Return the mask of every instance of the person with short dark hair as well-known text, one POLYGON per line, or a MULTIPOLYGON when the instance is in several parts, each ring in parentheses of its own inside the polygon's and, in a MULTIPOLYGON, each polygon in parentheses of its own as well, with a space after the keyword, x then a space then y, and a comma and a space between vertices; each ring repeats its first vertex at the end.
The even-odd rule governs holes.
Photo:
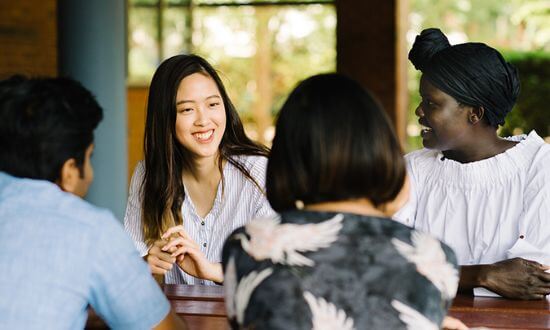
POLYGON ((92 134, 104 115, 93 95, 76 81, 66 78, 27 78, 16 76, 0 82, 0 270, 0 329, 75 329, 85 327, 88 305, 112 328, 139 329, 182 329, 186 327, 170 309, 169 303, 148 271, 146 264, 139 257, 122 227, 109 211, 95 207, 83 200, 93 179, 93 170, 90 159, 94 147, 92 134))
POLYGON ((195 55, 177 55, 163 61, 154 74, 149 90, 144 143, 144 160, 137 165, 132 178, 125 218, 125 228, 132 237, 139 252, 147 261, 153 274, 163 276, 165 283, 214 285, 223 281, 221 262, 221 252, 224 241, 233 230, 249 222, 252 218, 274 213, 265 197, 264 186, 268 149, 247 137, 238 114, 230 99, 216 70, 202 57, 195 55))
POLYGON ((416 110, 422 130, 421 135, 425 149, 412 152, 406 156, 413 193, 409 203, 396 215, 396 219, 419 230, 427 231, 451 246, 456 253, 461 267, 460 289, 485 295, 492 294, 483 288, 508 298, 541 299, 550 293, 550 229, 548 222, 550 214, 550 146, 533 131, 526 135, 502 138, 497 135, 497 127, 503 124, 506 116, 513 108, 520 91, 520 82, 517 70, 496 50, 485 44, 470 42, 451 46, 445 35, 438 29, 426 29, 417 36, 409 55, 410 60, 422 73, 419 90, 422 100, 416 110))
POLYGON ((338 329, 439 329, 455 294, 458 283, 458 271, 452 250, 429 235, 420 233, 389 218, 406 200, 408 193, 405 165, 397 138, 382 109, 357 82, 338 74, 322 74, 306 79, 297 86, 285 102, 278 117, 272 149, 268 162, 266 182, 267 199, 280 216, 256 219, 233 233, 225 243, 223 258, 227 313, 233 328, 284 329, 310 329, 315 328, 338 329))

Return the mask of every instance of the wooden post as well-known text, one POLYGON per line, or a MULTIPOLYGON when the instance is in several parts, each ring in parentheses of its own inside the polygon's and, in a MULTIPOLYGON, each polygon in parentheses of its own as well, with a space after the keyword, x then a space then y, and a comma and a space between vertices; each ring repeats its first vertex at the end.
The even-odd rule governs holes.
POLYGON ((345 74, 357 80, 374 93, 377 99, 381 102, 394 125, 399 138, 404 146, 405 138, 406 112, 408 95, 406 74, 407 68, 406 32, 408 23, 407 15, 408 11, 408 0, 381 0, 377 1, 351 0, 336 0, 337 23, 337 71, 345 74))
POLYGON ((260 8, 255 8, 255 16, 257 21, 256 30, 256 53, 254 59, 254 69, 256 80, 256 87, 257 91, 255 100, 252 108, 254 119, 256 123, 258 136, 257 141, 266 145, 265 133, 267 129, 271 124, 271 116, 270 111, 273 100, 272 79, 271 71, 272 65, 272 35, 268 27, 269 20, 273 13, 270 7, 262 7, 260 8))

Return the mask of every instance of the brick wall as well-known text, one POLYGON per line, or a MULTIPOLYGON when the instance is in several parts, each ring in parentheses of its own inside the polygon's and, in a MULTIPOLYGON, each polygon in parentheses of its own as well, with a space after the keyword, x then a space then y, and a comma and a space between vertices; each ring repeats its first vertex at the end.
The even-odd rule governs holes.
POLYGON ((0 80, 17 73, 33 76, 39 75, 56 76, 58 72, 57 27, 57 0, 0 0, 0 80))

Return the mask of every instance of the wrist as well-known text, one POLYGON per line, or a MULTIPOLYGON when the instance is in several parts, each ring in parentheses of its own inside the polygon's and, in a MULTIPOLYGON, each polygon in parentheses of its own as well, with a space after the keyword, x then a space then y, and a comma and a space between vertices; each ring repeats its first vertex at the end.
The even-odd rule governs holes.
POLYGON ((460 277, 459 290, 462 292, 471 292, 472 289, 476 287, 487 287, 490 274, 490 265, 462 265, 460 272, 460 277))
POLYGON ((479 265, 479 269, 476 280, 480 287, 489 288, 490 286, 491 270, 492 272, 493 265, 489 264, 484 264, 486 265, 479 265))
POLYGON ((468 266, 469 270, 470 283, 472 288, 479 287, 488 288, 491 270, 492 265, 488 264, 484 264, 482 265, 474 265, 468 266))
POLYGON ((223 270, 221 264, 222 263, 211 263, 209 268, 209 272, 208 279, 209 280, 216 283, 221 284, 223 283, 223 270))

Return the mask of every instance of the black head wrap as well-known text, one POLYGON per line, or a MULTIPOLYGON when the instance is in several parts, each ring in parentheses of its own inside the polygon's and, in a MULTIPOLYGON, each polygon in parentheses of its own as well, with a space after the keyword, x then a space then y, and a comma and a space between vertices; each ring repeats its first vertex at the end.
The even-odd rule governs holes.
POLYGON ((424 30, 416 38, 408 57, 417 70, 421 71, 424 75, 434 86, 455 98, 458 102, 475 107, 484 107, 486 117, 492 126, 502 125, 506 116, 511 110, 517 99, 520 89, 519 77, 516 68, 506 61, 498 51, 482 43, 465 43, 451 46, 447 38, 439 29, 432 28, 424 30))

